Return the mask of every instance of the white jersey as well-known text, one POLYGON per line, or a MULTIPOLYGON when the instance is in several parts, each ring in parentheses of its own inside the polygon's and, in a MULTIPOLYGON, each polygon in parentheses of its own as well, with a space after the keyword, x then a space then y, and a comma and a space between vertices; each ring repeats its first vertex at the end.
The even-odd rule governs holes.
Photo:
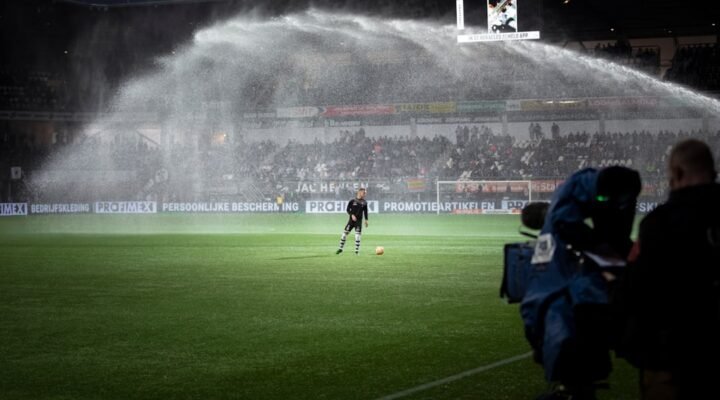
POLYGON ((489 27, 507 25, 513 29, 517 30, 517 9, 515 4, 508 5, 499 5, 495 8, 489 9, 489 13, 488 18, 489 27))
POLYGON ((517 17, 517 10, 514 4, 506 8, 505 11, 500 13, 500 17, 499 19, 501 24, 504 25, 506 24, 512 28, 517 29, 517 23, 516 25, 517 17))

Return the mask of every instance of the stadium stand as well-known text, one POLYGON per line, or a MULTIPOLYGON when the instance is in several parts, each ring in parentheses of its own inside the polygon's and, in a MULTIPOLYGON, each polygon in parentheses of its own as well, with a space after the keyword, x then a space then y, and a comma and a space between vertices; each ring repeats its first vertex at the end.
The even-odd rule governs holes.
POLYGON ((669 81, 675 82, 702 90, 707 91, 720 91, 720 46, 716 43, 713 44, 708 44, 692 45, 681 47, 677 51, 672 62, 672 67, 666 72, 665 79, 669 81))
POLYGON ((632 47, 628 40, 620 40, 613 44, 597 44, 593 51, 590 52, 593 56, 607 59, 619 64, 625 65, 654 75, 659 74, 660 64, 660 49, 656 46, 650 47, 646 46, 638 47, 632 47))
MULTIPOLYGON (((292 192, 291 182, 310 181, 378 181, 400 183, 409 178, 452 180, 560 179, 581 168, 621 165, 640 170, 644 180, 658 183, 658 197, 663 194, 666 159, 673 144, 688 137, 703 139, 717 152, 720 148, 720 132, 710 133, 695 131, 627 132, 601 133, 573 132, 563 135, 523 140, 496 134, 485 125, 457 126, 454 141, 450 139, 453 132, 431 138, 409 137, 369 137, 362 128, 352 131, 346 129, 338 139, 326 142, 302 143, 290 141, 283 145, 272 140, 256 141, 239 140, 233 145, 214 146, 197 153, 189 146, 173 145, 167 159, 155 145, 139 137, 116 136, 113 140, 102 142, 95 138, 78 139, 73 143, 57 143, 50 149, 5 133, 0 134, 0 168, 7 169, 11 166, 22 166, 28 177, 40 168, 53 152, 72 149, 75 156, 62 165, 65 170, 91 170, 110 165, 115 171, 122 171, 124 198, 152 195, 182 199, 192 197, 185 180, 190 179, 221 187, 240 181, 251 184, 265 197, 270 198, 279 191, 292 192), (169 171, 171 185, 147 185, 159 171, 163 169, 169 171)), ((42 187, 27 195, 42 197, 58 192, 50 187, 42 187)), ((81 200, 92 200, 93 194, 74 191, 62 190, 63 196, 87 196, 81 200)), ((396 195, 406 195, 401 189, 396 195)), ((58 185, 68 185, 63 180, 58 185)))
POLYGON ((65 95, 65 84, 58 72, 0 70, 0 109, 21 111, 30 110, 52 110, 61 111, 66 108, 67 102, 65 95))
MULTIPOLYGON (((272 193, 286 181, 371 178, 393 181, 419 177, 426 179, 535 179, 560 177, 585 166, 626 165, 641 170, 645 178, 661 178, 664 160, 646 157, 650 154, 666 151, 674 141, 689 136, 701 137, 717 150, 717 134, 682 132, 567 133, 532 131, 529 139, 518 141, 480 125, 467 127, 468 133, 439 132, 432 138, 369 137, 360 131, 347 133, 335 141, 313 143, 237 140, 231 146, 201 148, 199 152, 187 145, 173 144, 166 158, 153 143, 133 137, 122 142, 98 143, 77 139, 69 143, 61 139, 42 144, 10 120, 0 123, 0 168, 5 172, 12 166, 22 166, 28 178, 63 147, 89 146, 82 156, 69 162, 79 168, 91 166, 101 154, 114 154, 118 170, 132 169, 135 183, 129 186, 129 197, 136 197, 158 169, 167 168, 171 176, 200 174, 210 181, 241 177, 256 183, 263 192, 272 193), (188 165, 187 159, 198 159, 198 164, 188 165)), ((4 42, 4 59, 13 61, 0 68, 0 110, 7 113, 42 111, 74 113, 107 109, 115 84, 153 64, 147 54, 167 54, 182 37, 155 24, 132 24, 132 30, 102 28, 102 40, 91 43, 81 41, 111 21, 122 27, 129 21, 146 21, 153 16, 144 9, 131 8, 113 11, 62 5, 50 6, 41 1, 31 1, 28 9, 19 11, 9 6, 3 9, 8 21, 0 30, 21 34, 27 46, 4 42), (75 42, 107 62, 98 63, 67 45, 75 42), (22 24, 27 13, 37 20, 37 24, 22 24), (73 23, 84 27, 77 32, 67 31, 73 23), (43 60, 35 58, 35 53, 44 53, 43 60), (107 42, 117 43, 111 49, 103 44, 107 42), (68 24, 54 23, 64 17, 68 24)), ((407 76, 434 68, 433 59, 418 54, 398 54, 377 48, 360 57, 333 53, 333 59, 353 62, 332 62, 309 53, 306 59, 287 62, 316 63, 324 68, 307 68, 306 75, 272 85, 273 70, 251 80, 259 83, 243 92, 242 104, 233 104, 239 109, 262 109, 280 98, 284 106, 342 104, 379 104, 383 102, 428 102, 467 99, 492 100, 566 98, 590 98, 617 95, 616 88, 568 74, 540 73, 553 67, 534 62, 495 46, 488 46, 475 66, 494 73, 460 80, 449 75, 430 81, 407 76), (402 79, 421 84, 383 85, 387 80, 402 79), (343 86, 343 94, 326 88, 342 86, 336 82, 353 82, 343 86), (379 82, 379 86, 367 91, 362 82, 379 82), (415 66, 409 73, 405 64, 411 58, 415 66), (539 74, 544 78, 540 85, 534 81, 539 74), (498 68, 497 59, 503 59, 503 68, 498 68), (277 96, 289 92, 295 96, 277 96)), ((720 91, 720 61, 717 44, 679 46, 664 79, 708 91, 720 91)), ((621 39, 613 44, 601 44, 587 53, 657 75, 659 67, 658 47, 635 47, 621 39)), ((440 11, 440 2, 408 1, 398 8, 408 16, 432 6, 440 11)), ((179 13, 177 23, 195 27, 214 13, 179 13)), ((643 95, 644 87, 623 86, 623 95, 643 95)), ((2 186, 9 185, 3 174, 2 186)), ((56 125, 48 129, 62 131, 56 125)))

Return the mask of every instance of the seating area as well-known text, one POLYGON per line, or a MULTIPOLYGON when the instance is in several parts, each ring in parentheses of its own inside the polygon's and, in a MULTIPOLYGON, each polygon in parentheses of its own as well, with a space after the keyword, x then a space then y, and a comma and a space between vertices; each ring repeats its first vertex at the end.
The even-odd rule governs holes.
POLYGON ((247 182, 268 197, 282 188, 292 188, 296 182, 341 181, 375 181, 401 183, 410 178, 453 180, 561 179, 581 168, 621 165, 639 170, 645 180, 664 182, 668 155, 673 143, 691 136, 705 141, 717 152, 720 148, 720 132, 710 133, 697 131, 657 132, 640 131, 603 133, 573 132, 553 137, 517 140, 513 136, 497 134, 485 125, 456 127, 454 141, 449 131, 432 137, 369 137, 363 129, 341 131, 341 136, 333 141, 306 143, 292 141, 282 144, 272 140, 256 141, 238 140, 234 145, 216 146, 197 152, 188 146, 172 145, 167 158, 157 147, 138 138, 132 140, 118 136, 110 142, 89 138, 70 144, 58 144, 50 149, 36 146, 32 143, 6 139, 8 135, 0 135, 0 158, 3 162, 2 169, 17 165, 23 167, 29 178, 59 151, 73 153, 59 166, 65 169, 113 169, 133 172, 135 182, 127 186, 128 196, 134 197, 161 168, 169 172, 170 181, 182 182, 177 185, 174 195, 184 197, 178 190, 188 190, 188 184, 194 182, 247 182))
POLYGON ((671 68, 665 73, 665 80, 671 81, 702 90, 702 91, 715 92, 720 91, 720 46, 717 42, 713 44, 704 44, 684 46, 678 49, 673 59, 671 68))

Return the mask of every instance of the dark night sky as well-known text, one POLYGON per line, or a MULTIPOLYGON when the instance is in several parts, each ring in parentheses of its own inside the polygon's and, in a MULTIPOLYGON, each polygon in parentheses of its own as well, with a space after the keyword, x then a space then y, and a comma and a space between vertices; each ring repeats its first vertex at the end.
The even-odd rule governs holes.
MULTIPOLYGON (((252 13, 260 18, 289 13, 312 7, 396 18, 431 19, 453 24, 455 20, 455 0, 410 0, 398 1, 376 0, 270 0, 187 1, 180 4, 110 7, 95 7, 77 4, 107 1, 126 3, 137 0, 74 0, 75 4, 55 0, 1 0, 0 5, 0 39, 5 67, 17 70, 32 69, 60 71, 70 81, 79 75, 86 75, 90 70, 97 71, 112 85, 126 76, 150 67, 157 57, 168 53, 188 40, 200 28, 241 13, 252 13)), ((668 35, 669 27, 676 34, 717 34, 720 23, 720 7, 702 0, 692 4, 703 12, 678 14, 676 0, 572 0, 566 5, 563 0, 518 0, 525 2, 543 3, 537 17, 542 20, 543 40, 555 42, 574 39, 618 39, 634 36, 656 37, 668 35), (711 29, 712 22, 718 23, 711 29)), ((478 15, 467 10, 484 8, 485 0, 466 0, 466 20, 470 25, 482 22, 478 15)))

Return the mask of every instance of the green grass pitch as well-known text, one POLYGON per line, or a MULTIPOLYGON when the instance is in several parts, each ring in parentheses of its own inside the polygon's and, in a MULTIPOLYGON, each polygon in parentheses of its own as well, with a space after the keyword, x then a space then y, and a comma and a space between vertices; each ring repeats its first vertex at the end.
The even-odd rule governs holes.
MULTIPOLYGON (((517 233, 520 218, 508 216, 373 215, 364 232, 360 257, 349 252, 334 255, 345 219, 343 215, 158 215, 146 216, 91 215, 7 217, 0 221, 0 399, 375 399, 530 351, 523 335, 517 306, 508 305, 498 298, 503 243, 522 239, 517 233), (385 246, 386 255, 374 256, 374 247, 385 246)), ((524 359, 405 397, 409 399, 530 399, 546 388, 540 367, 524 359)), ((602 399, 637 399, 635 371, 622 361, 616 361, 610 391, 601 392, 602 399)))

